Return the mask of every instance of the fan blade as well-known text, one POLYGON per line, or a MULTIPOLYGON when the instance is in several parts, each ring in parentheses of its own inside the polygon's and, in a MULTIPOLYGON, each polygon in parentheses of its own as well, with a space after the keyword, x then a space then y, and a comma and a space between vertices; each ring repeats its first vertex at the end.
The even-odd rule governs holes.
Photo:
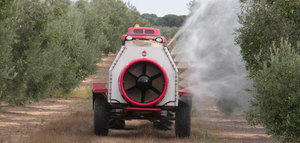
POLYGON ((159 95, 161 95, 161 92, 152 86, 149 88, 154 92, 159 95))
POLYGON ((128 74, 134 78, 137 79, 138 77, 133 74, 132 73, 128 71, 128 74))
POLYGON ((160 74, 157 74, 151 77, 151 80, 154 80, 160 77, 161 75, 162 77, 162 73, 158 73, 160 74))
POLYGON ((136 85, 128 89, 126 89, 126 92, 128 92, 136 88, 136 85))
POLYGON ((146 63, 144 63, 143 66, 142 75, 146 75, 146 63))
POLYGON ((146 90, 143 90, 142 93, 141 99, 141 103, 144 103, 145 101, 145 96, 146 90))

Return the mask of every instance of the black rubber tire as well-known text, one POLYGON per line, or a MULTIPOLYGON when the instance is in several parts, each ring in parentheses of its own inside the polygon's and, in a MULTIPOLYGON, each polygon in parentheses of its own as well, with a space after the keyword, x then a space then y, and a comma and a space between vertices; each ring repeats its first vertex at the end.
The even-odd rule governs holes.
POLYGON ((96 98, 94 102, 94 133, 97 135, 106 136, 108 135, 109 125, 109 108, 107 100, 104 98, 96 98))
POLYGON ((188 137, 190 136, 191 116, 191 104, 180 101, 179 100, 178 107, 176 112, 175 121, 175 131, 176 137, 185 138, 183 137, 188 137))
POLYGON ((124 129, 125 127, 125 120, 117 119, 111 119, 109 123, 110 128, 115 129, 124 129))

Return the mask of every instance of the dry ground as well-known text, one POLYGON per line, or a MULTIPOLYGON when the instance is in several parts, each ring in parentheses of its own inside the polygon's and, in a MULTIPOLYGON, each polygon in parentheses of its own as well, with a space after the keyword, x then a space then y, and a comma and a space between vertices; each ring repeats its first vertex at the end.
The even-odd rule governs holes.
POLYGON ((199 117, 192 117, 192 135, 190 138, 180 139, 175 138, 174 130, 168 131, 153 130, 151 122, 138 120, 126 121, 126 130, 110 130, 109 136, 105 137, 101 137, 93 135, 93 113, 91 107, 91 103, 90 99, 84 98, 89 93, 85 90, 89 90, 92 82, 100 82, 107 81, 107 74, 108 68, 113 60, 115 55, 111 54, 98 64, 99 69, 96 74, 89 77, 81 84, 79 88, 75 90, 73 97, 81 97, 65 99, 58 98, 46 99, 40 102, 27 105, 23 107, 11 107, 4 105, 0 112, 0 142, 23 142, 38 143, 47 142, 52 143, 61 142, 65 143, 104 142, 118 143, 141 142, 157 143, 172 142, 215 142, 238 143, 264 143, 275 142, 270 137, 264 134, 264 129, 260 127, 254 128, 247 125, 242 114, 236 114, 230 117, 224 115, 218 111, 214 103, 214 99, 208 97, 199 107, 199 117))

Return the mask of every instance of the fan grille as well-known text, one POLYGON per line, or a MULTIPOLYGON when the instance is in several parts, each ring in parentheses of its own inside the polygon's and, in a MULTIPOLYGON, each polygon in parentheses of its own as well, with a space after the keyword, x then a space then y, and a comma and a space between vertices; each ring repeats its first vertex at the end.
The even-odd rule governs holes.
POLYGON ((135 102, 144 104, 153 102, 162 97, 166 89, 166 76, 162 68, 151 62, 147 61, 140 61, 142 62, 137 62, 129 66, 126 70, 123 76, 123 78, 121 84, 123 85, 124 93, 129 99, 135 102))

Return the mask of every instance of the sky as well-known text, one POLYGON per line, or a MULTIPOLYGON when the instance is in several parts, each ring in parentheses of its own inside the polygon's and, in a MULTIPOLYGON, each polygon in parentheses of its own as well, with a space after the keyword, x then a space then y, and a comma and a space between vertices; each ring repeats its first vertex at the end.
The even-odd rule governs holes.
MULTIPOLYGON (((185 15, 186 15, 189 13, 187 4, 192 0, 123 0, 124 2, 128 2, 137 8, 137 9, 141 14, 146 13, 155 14, 160 17, 161 17, 168 14, 185 15)), ((74 1, 79 1, 77 0, 71 0, 74 1)))
POLYGON ((141 14, 146 13, 153 13, 160 17, 161 17, 168 14, 185 15, 187 15, 189 11, 188 10, 187 4, 188 4, 190 0, 122 0, 125 2, 129 2, 134 6, 137 8, 137 9, 141 14))

